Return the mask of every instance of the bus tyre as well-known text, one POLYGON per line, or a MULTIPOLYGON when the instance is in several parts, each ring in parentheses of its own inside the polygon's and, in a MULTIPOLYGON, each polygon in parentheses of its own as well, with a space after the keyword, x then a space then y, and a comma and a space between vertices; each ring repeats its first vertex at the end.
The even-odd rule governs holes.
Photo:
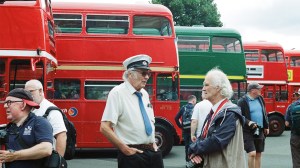
POLYGON ((171 130, 168 130, 166 126, 160 124, 156 124, 155 127, 155 141, 158 147, 162 152, 163 157, 167 155, 171 150, 173 146, 174 140, 170 131, 171 130))
POLYGON ((270 116, 269 117, 269 136, 280 136, 283 132, 285 128, 284 122, 283 118, 277 115, 272 115, 270 116))

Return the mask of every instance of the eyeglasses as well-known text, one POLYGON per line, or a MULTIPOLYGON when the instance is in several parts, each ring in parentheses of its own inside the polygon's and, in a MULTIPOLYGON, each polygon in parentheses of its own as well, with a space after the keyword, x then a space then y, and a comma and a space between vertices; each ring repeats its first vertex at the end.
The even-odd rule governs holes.
POLYGON ((147 74, 150 79, 151 76, 151 72, 149 71, 133 70, 134 71, 139 72, 144 78, 147 74))
POLYGON ((24 102, 22 100, 16 101, 6 100, 8 101, 1 102, 5 105, 6 103, 8 107, 13 103, 18 102, 24 102))

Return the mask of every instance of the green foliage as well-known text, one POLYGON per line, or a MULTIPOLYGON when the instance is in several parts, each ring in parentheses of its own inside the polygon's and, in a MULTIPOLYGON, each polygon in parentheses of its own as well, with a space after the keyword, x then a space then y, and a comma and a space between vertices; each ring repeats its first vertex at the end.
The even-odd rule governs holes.
POLYGON ((221 21, 220 20, 221 15, 219 13, 216 4, 212 1, 214 0, 152 0, 152 3, 157 4, 161 4, 169 8, 173 14, 175 25, 186 26, 199 25, 203 25, 206 27, 222 27, 223 25, 221 21))

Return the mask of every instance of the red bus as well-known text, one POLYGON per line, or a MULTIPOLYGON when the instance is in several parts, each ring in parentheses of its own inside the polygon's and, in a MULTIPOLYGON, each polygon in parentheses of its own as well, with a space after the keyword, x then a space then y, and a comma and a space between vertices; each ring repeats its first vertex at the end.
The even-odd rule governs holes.
POLYGON ((259 42, 243 42, 244 48, 246 61, 247 75, 247 82, 255 81, 263 85, 262 94, 266 103, 266 109, 268 113, 269 121, 270 135, 277 136, 281 135, 285 128, 284 121, 284 115, 287 107, 290 102, 289 97, 287 81, 288 77, 287 74, 287 70, 284 55, 284 51, 281 45, 277 43, 259 41, 259 42))
POLYGON ((53 12, 56 29, 57 58, 59 63, 53 80, 55 93, 50 94, 49 91, 48 97, 59 107, 65 111, 74 123, 78 133, 77 138, 77 148, 110 148, 114 146, 99 132, 101 118, 105 107, 107 95, 112 88, 122 82, 122 75, 124 71, 121 63, 128 57, 139 54, 146 54, 152 57, 151 70, 152 68, 152 77, 150 78, 146 87, 153 105, 156 119, 156 140, 164 155, 169 153, 174 143, 179 143, 181 136, 181 131, 175 124, 174 118, 179 109, 179 86, 178 57, 176 47, 176 40, 171 11, 164 6, 155 4, 122 4, 122 5, 99 3, 53 3, 53 12))
POLYGON ((300 50, 285 50, 285 56, 287 64, 288 78, 288 90, 290 94, 291 92, 291 100, 292 102, 296 100, 297 99, 295 95, 292 93, 297 93, 300 87, 300 76, 296 74, 300 74, 300 50))
MULTIPOLYGON (((20 0, 16 1, 0 0, 0 21, 1 19, 0 33, 0 101, 4 100, 9 91, 15 88, 24 88, 25 82, 31 79, 39 79, 44 85, 44 89, 47 90, 47 86, 51 86, 51 76, 53 73, 53 68, 57 67, 57 62, 55 55, 54 24, 51 9, 51 5, 50 0, 20 0)), ((2 105, 0 108, 0 123, 2 124, 7 122, 6 117, 6 113, 2 105)))

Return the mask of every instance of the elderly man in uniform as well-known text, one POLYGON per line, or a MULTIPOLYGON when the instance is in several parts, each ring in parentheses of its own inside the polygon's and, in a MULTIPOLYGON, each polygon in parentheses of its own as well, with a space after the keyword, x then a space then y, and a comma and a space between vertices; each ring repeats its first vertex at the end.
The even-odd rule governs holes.
POLYGON ((162 155, 155 142, 154 122, 155 122, 152 106, 150 103, 149 96, 147 92, 144 88, 151 75, 149 65, 151 62, 151 57, 144 55, 138 55, 129 58, 124 61, 123 64, 126 69, 123 75, 124 83, 121 84, 113 88, 109 93, 104 113, 102 117, 100 130, 108 139, 111 142, 119 149, 118 160, 118 168, 160 168, 164 167, 163 164, 162 155))
POLYGON ((194 163, 198 163, 203 162, 203 168, 244 168, 245 166, 243 135, 243 131, 242 127, 244 123, 244 117, 242 116, 240 108, 229 100, 232 96, 233 92, 231 85, 226 75, 221 70, 214 68, 206 74, 203 86, 202 92, 204 92, 204 97, 212 103, 212 108, 206 119, 200 136, 195 143, 191 144, 189 152, 190 153, 190 157, 194 163))
POLYGON ((37 116, 30 111, 34 108, 39 108, 39 105, 33 102, 33 98, 30 92, 20 88, 18 88, 9 92, 7 96, 5 101, 0 103, 4 103, 4 107, 6 111, 8 121, 10 122, 7 127, 7 135, 6 150, 0 150, 0 161, 5 163, 6 168, 38 168, 42 167, 44 159, 43 158, 50 155, 52 151, 52 128, 49 122, 45 118, 37 116))

